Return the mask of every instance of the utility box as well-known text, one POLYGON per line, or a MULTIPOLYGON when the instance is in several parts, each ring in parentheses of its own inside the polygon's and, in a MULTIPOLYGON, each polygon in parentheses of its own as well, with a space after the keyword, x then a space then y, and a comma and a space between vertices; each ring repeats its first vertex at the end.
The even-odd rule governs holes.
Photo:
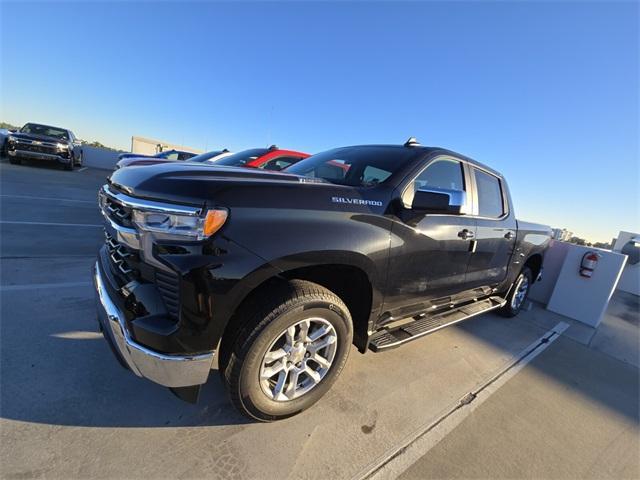
POLYGON ((567 249, 546 309, 579 321, 595 328, 599 324, 622 274, 623 269, 627 260, 626 256, 616 252, 571 244, 564 244, 562 248, 567 249), (590 252, 595 252, 600 256, 591 277, 580 276, 580 272, 584 256, 590 252))

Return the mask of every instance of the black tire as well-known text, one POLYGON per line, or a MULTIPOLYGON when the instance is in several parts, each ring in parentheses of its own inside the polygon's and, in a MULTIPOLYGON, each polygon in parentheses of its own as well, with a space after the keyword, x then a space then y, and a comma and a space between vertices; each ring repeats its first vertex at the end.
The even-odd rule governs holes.
POLYGON ((74 164, 79 168, 81 168, 83 163, 83 155, 84 154, 80 153, 79 157, 76 163, 74 164))
POLYGON ((74 161, 72 157, 69 162, 65 164, 64 165, 64 170, 68 171, 72 171, 74 166, 74 161))
POLYGON ((521 310, 527 299, 530 288, 533 282, 533 274, 530 268, 525 266, 518 275, 506 298, 507 302, 504 307, 503 307, 497 311, 500 315, 510 318, 516 316, 521 310), (526 282, 526 289, 523 296, 516 300, 514 300, 520 289, 523 285, 523 282, 526 282))
POLYGON ((11 157, 10 155, 9 160, 10 164, 17 165, 21 164, 21 159, 15 157, 11 157))
MULTIPOLYGON (((328 391, 341 372, 347 360, 352 341, 353 331, 351 316, 345 304, 331 291, 315 283, 299 280, 278 283, 272 288, 266 289, 243 308, 237 318, 244 318, 248 320, 236 334, 231 348, 226 354, 222 346, 219 368, 232 403, 244 415, 252 419, 266 422, 278 420, 293 416, 312 406, 328 391), (332 326, 336 337, 333 361, 321 380, 299 397, 279 402, 266 394, 260 380, 261 367, 265 356, 288 328, 310 318, 320 319, 332 326)), ((312 358, 306 361, 314 363, 312 358)))

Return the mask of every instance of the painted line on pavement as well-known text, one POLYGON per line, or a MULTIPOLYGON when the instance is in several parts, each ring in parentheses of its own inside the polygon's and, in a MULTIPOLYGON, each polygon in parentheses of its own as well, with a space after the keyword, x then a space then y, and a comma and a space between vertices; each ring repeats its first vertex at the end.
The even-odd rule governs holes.
POLYGON ((382 480, 390 480, 395 479, 425 455, 472 413, 494 393, 555 341, 570 326, 564 322, 560 322, 540 337, 521 352, 515 360, 474 391, 467 394, 454 406, 449 411, 427 426, 415 432, 402 442, 400 447, 389 452, 381 459, 361 472, 353 479, 382 480))
POLYGON ((4 292, 9 291, 16 291, 41 289, 64 288, 83 287, 92 285, 92 282, 88 281, 81 282, 75 282, 53 283, 40 283, 42 284, 35 283, 31 284, 11 285, 6 285, 0 286, 0 291, 4 292))
POLYGON ((66 202, 79 203, 85 203, 95 205, 97 206, 97 200, 93 201, 83 200, 68 199, 51 197, 45 197, 31 196, 21 195, 1 194, 0 197, 12 198, 27 199, 39 200, 54 201, 66 202))
POLYGON ((0 224, 5 224, 28 225, 56 226, 69 227, 82 227, 103 228, 103 225, 99 224, 88 224, 66 223, 39 222, 19 221, 0 221, 0 224))
POLYGON ((81 172, 87 169, 89 167, 81 167, 81 168, 77 170, 77 172, 81 172))

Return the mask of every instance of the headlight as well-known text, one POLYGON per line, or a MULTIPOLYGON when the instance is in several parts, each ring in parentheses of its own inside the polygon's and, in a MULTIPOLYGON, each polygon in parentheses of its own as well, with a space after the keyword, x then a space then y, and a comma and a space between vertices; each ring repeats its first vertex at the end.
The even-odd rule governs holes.
POLYGON ((208 210, 205 216, 196 216, 172 213, 138 210, 134 209, 132 215, 134 224, 140 229, 146 231, 153 232, 184 239, 202 240, 209 237, 219 230, 226 221, 228 214, 227 210, 220 209, 208 210))
POLYGON ((67 144, 62 143, 58 143, 57 146, 58 150, 65 150, 69 149, 69 145, 67 144))
POLYGON ((13 143, 17 142, 17 141, 16 137, 14 137, 10 135, 7 138, 8 142, 13 143))

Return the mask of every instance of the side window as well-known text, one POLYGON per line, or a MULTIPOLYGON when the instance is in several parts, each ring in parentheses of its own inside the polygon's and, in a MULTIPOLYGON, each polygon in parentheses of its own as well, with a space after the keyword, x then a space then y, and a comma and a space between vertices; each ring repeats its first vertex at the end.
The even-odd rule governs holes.
POLYGON ((457 190, 464 191, 465 189, 462 163, 455 160, 444 159, 437 160, 420 173, 413 183, 405 192, 402 199, 405 206, 410 209, 416 190, 427 189, 434 189, 457 190))
POLYGON ((497 218, 502 216, 505 212, 504 211, 502 191, 499 179, 493 175, 474 169, 474 174, 476 183, 479 207, 479 215, 483 217, 497 218))
POLYGON ((426 189, 433 188, 455 190, 464 190, 463 171, 461 162, 451 160, 438 160, 430 165, 420 174, 416 180, 416 189, 426 189))

